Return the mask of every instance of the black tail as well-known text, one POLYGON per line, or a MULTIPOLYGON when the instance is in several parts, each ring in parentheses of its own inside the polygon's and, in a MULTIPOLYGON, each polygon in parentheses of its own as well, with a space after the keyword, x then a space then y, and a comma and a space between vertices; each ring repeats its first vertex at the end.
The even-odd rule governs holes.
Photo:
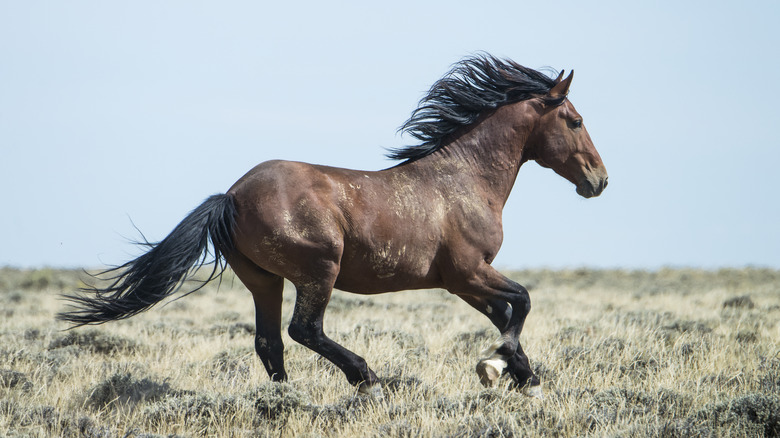
POLYGON ((81 289, 78 294, 68 295, 64 298, 75 304, 75 308, 57 315, 58 319, 70 322, 77 326, 102 323, 127 318, 146 310, 177 291, 181 284, 199 268, 207 264, 209 239, 214 251, 214 266, 208 278, 187 294, 197 291, 209 281, 222 275, 227 266, 223 258, 233 249, 233 228, 235 223, 236 209, 232 196, 223 194, 211 196, 192 212, 163 240, 157 243, 145 243, 150 249, 143 255, 121 266, 105 271, 97 275, 111 274, 108 279, 113 282, 105 288, 89 287, 81 289))

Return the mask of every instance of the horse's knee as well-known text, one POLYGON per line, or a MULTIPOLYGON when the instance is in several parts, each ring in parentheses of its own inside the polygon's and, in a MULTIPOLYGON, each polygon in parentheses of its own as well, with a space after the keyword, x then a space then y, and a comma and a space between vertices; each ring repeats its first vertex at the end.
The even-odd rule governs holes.
POLYGON ((519 286, 518 296, 513 302, 513 310, 516 309, 520 311, 524 315, 529 315, 531 308, 531 301, 530 296, 527 290, 523 287, 519 286))

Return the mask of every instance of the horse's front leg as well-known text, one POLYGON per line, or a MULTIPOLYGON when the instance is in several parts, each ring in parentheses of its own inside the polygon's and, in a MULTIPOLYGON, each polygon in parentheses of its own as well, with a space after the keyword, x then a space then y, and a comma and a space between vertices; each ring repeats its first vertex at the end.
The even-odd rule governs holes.
POLYGON ((458 295, 470 304, 488 316, 499 329, 501 337, 494 346, 488 357, 479 362, 477 369, 481 382, 487 386, 493 386, 504 372, 508 372, 524 390, 527 395, 541 396, 539 381, 530 369, 528 361, 518 341, 526 318, 531 309, 530 296, 524 287, 501 274, 487 263, 482 263, 475 272, 464 281, 448 289, 458 295))
MULTIPOLYGON (((519 342, 515 354, 506 360, 506 366, 501 373, 498 368, 490 367, 496 359, 487 358, 481 360, 477 366, 478 373, 482 384, 486 386, 493 386, 502 374, 509 374, 517 385, 521 388, 526 395, 535 396, 540 395, 540 379, 533 373, 528 359, 519 342)), ((501 331, 505 329, 511 319, 512 309, 506 301, 478 297, 467 295, 460 295, 459 297, 489 318, 492 323, 501 331)), ((496 352, 491 352, 492 356, 496 352)))

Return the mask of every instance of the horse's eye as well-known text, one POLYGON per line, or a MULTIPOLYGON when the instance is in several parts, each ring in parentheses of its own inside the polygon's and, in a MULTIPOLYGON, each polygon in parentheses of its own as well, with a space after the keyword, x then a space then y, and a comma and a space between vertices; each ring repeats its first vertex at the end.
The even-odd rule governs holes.
POLYGON ((574 120, 572 123, 573 128, 580 128, 582 125, 582 120, 580 119, 576 119, 578 120, 574 120))

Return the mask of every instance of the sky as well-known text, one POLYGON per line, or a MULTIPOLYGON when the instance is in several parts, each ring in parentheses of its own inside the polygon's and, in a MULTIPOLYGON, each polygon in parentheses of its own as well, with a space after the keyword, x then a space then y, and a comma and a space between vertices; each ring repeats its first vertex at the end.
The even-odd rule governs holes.
POLYGON ((4 232, 0 254, 0 267, 94 267, 121 264, 142 251, 130 243, 144 234, 151 241, 163 239, 185 215, 211 194, 222 193, 255 164, 275 158, 370 170, 383 169, 396 163, 384 157, 386 149, 416 143, 397 131, 430 86, 461 58, 482 51, 535 68, 575 69, 570 95, 608 169, 610 185, 600 197, 587 200, 576 195, 573 184, 531 162, 524 165, 504 211, 504 244, 493 265, 507 269, 576 267, 650 269, 666 267, 716 268, 754 266, 780 268, 780 207, 776 168, 780 165, 779 2, 666 1, 652 2, 397 1, 381 2, 132 1, 0 1, 0 227, 4 232))

